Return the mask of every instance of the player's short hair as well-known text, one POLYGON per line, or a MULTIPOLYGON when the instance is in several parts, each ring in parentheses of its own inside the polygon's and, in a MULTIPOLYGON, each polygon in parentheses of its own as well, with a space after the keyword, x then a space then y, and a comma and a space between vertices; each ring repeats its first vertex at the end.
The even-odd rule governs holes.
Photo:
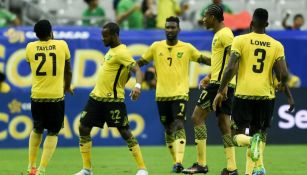
POLYGON ((37 37, 40 39, 41 39, 49 37, 51 32, 52 32, 52 28, 51 23, 47 20, 41 20, 37 22, 34 27, 34 32, 35 32, 37 37))
POLYGON ((115 34, 119 35, 120 29, 118 25, 119 24, 117 24, 113 22, 110 22, 106 24, 103 26, 103 29, 109 29, 109 31, 111 35, 115 35, 115 34))
POLYGON ((84 2, 88 4, 92 1, 94 0, 84 0, 84 2))
POLYGON ((206 10, 206 14, 207 13, 211 15, 215 16, 216 19, 220 22, 224 21, 224 18, 223 13, 224 13, 223 9, 220 5, 212 4, 211 5, 210 4, 206 10))
POLYGON ((301 14, 296 14, 293 19, 294 20, 298 19, 296 18, 300 18, 304 19, 303 15, 301 14))
POLYGON ((167 18, 166 21, 167 22, 173 22, 177 23, 178 27, 180 27, 180 22, 179 18, 174 16, 171 16, 167 18))
POLYGON ((254 11, 253 18, 254 19, 260 22, 267 23, 268 19, 268 11, 266 9, 260 8, 258 8, 254 11))

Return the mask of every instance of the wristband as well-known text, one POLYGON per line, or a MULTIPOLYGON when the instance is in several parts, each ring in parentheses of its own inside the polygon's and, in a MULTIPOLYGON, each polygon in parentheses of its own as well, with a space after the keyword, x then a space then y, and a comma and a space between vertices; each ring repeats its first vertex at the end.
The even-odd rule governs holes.
POLYGON ((141 84, 140 83, 136 83, 134 87, 139 88, 137 89, 141 89, 141 84))

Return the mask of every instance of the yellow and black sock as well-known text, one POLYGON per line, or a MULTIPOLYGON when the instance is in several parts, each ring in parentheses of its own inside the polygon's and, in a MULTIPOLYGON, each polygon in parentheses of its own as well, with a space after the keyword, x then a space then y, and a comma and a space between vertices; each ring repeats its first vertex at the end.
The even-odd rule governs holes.
POLYGON ((175 139, 175 135, 173 134, 169 134, 165 133, 165 139, 166 145, 169 150, 172 157, 173 163, 174 165, 176 162, 176 148, 175 139))
POLYGON ((179 129, 181 130, 177 130, 175 134, 176 142, 176 163, 182 163, 183 161, 185 149, 186 141, 186 137, 185 130, 183 129, 179 129))
POLYGON ((207 165, 206 158, 206 146, 207 134, 207 130, 206 125, 199 125, 194 127, 195 138, 195 142, 197 151, 197 160, 198 164, 202 166, 206 166, 207 165))
POLYGON ((256 163, 256 167, 264 167, 263 159, 264 155, 265 145, 266 147, 266 133, 260 133, 261 135, 260 139, 261 139, 260 143, 259 147, 260 145, 260 156, 257 162, 256 163))
POLYGON ((80 152, 82 157, 83 165, 83 169, 91 170, 92 169, 91 160, 91 153, 92 143, 91 136, 89 135, 87 136, 80 136, 79 144, 80 152))
POLYGON ((233 142, 231 135, 232 134, 226 134, 222 136, 224 145, 225 152, 227 163, 227 170, 229 171, 233 171, 237 169, 235 157, 235 150, 233 142))
POLYGON ((47 135, 47 137, 45 139, 43 147, 43 151, 39 168, 39 171, 45 171, 46 168, 48 164, 52 157, 57 145, 58 140, 58 136, 56 135, 47 135))
POLYGON ((246 154, 246 169, 245 174, 248 175, 252 175, 252 172, 255 166, 255 162, 253 162, 253 160, 251 158, 251 151, 250 147, 247 147, 246 154))
POLYGON ((42 134, 34 132, 33 130, 30 135, 29 142, 29 161, 28 170, 31 170, 32 167, 36 167, 36 163, 37 155, 39 148, 40 145, 42 140, 42 134))
POLYGON ((133 135, 132 137, 127 140, 126 140, 128 147, 132 154, 136 162, 138 169, 146 169, 146 168, 142 155, 139 144, 138 143, 135 137, 133 135))
POLYGON ((251 139, 253 137, 248 136, 244 134, 237 134, 239 135, 235 135, 233 139, 234 144, 237 146, 248 146, 250 145, 251 139))

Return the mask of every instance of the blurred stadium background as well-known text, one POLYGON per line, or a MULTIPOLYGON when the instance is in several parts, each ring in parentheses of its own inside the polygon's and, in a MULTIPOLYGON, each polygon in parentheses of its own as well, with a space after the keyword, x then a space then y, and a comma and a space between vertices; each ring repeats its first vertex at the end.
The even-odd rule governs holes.
MULTIPOLYGON (((107 50, 101 42, 100 28, 105 21, 116 21, 116 13, 113 6, 113 0, 99 0, 99 6, 105 10, 105 16, 86 17, 82 15, 87 8, 87 4, 82 0, 0 0, 1 13, 9 13, 20 21, 14 23, 13 18, 0 28, 0 72, 6 73, 6 80, 0 84, 0 175, 20 175, 27 167, 27 155, 28 137, 32 128, 30 107, 30 70, 25 60, 25 47, 28 42, 36 39, 33 29, 33 24, 40 19, 49 19, 54 26, 54 34, 56 39, 63 39, 67 41, 71 52, 73 75, 74 96, 66 95, 66 113, 65 126, 60 135, 59 148, 51 164, 49 174, 66 175, 78 171, 81 165, 81 160, 78 149, 78 143, 77 128, 79 115, 87 101, 88 95, 95 83, 98 67, 101 63, 107 50), (94 25, 84 25, 84 20, 90 20, 94 25), (63 165, 68 168, 63 172, 63 165)), ((250 16, 255 8, 262 7, 268 9, 270 24, 267 32, 273 37, 282 42, 285 48, 286 57, 291 76, 288 83, 291 87, 296 103, 296 109, 294 113, 287 113, 287 102, 283 94, 277 94, 277 98, 272 126, 268 135, 268 148, 266 152, 266 164, 269 174, 276 175, 307 175, 307 73, 306 69, 307 61, 307 23, 303 24, 301 28, 296 30, 284 29, 282 24, 284 18, 288 15, 287 25, 291 27, 293 17, 298 13, 307 19, 307 0, 224 0, 223 3, 228 5, 232 10, 232 14, 226 14, 225 23, 238 35, 247 32, 250 16)), ((170 168, 168 164, 170 158, 164 146, 164 138, 163 129, 159 121, 157 107, 154 98, 155 90, 150 88, 143 91, 140 100, 136 102, 126 100, 131 126, 145 152, 145 156, 151 175, 160 175, 169 174, 170 168)), ((94 165, 96 165, 97 172, 111 175, 119 174, 124 175, 134 173, 134 165, 117 130, 106 128, 102 130, 95 129, 92 134, 95 146, 111 146, 94 149, 94 165), (117 166, 114 162, 119 162, 117 166), (126 158, 117 158, 121 156, 126 158)), ((211 0, 178 0, 178 6, 186 9, 184 13, 180 14, 182 31, 179 36, 180 40, 191 43, 197 48, 206 54, 210 55, 211 43, 213 33, 204 29, 198 22, 200 18, 203 7, 211 3, 211 0)), ((165 39, 163 29, 149 28, 142 29, 124 29, 121 33, 121 41, 128 46, 135 59, 139 58, 154 41, 165 39)), ((213 146, 208 147, 208 157, 209 167, 213 169, 210 174, 217 174, 224 165, 222 143, 215 118, 213 114, 208 121, 208 143, 213 146)), ((210 67, 191 63, 190 68, 190 101, 188 105, 186 126, 188 142, 191 146, 194 142, 193 128, 190 118, 199 94, 198 81, 210 71, 210 67)), ((194 147, 190 146, 187 150, 185 163, 186 167, 193 163, 196 155, 194 147)), ((239 148, 237 154, 239 167, 242 175, 244 168, 244 148, 239 148)), ((158 0, 153 0, 152 13, 158 15, 158 0)), ((127 93, 133 82, 133 77, 127 84, 127 93)), ((136 0, 133 5, 142 3, 142 1, 136 0)), ((0 22, 7 19, 0 15, 0 22)), ((149 79, 144 82, 150 84, 153 79, 149 79)), ((144 73, 149 67, 143 67, 144 73)))

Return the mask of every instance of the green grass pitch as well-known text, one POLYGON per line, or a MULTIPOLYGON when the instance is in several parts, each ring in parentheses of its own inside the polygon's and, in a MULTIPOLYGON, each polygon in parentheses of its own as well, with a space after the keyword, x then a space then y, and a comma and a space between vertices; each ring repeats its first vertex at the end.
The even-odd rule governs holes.
MULTIPOLYGON (((265 164, 268 175, 307 175, 307 145, 294 145, 280 146, 270 145, 266 147, 265 154, 265 164)), ((126 147, 94 147, 92 151, 92 161, 95 175, 135 175, 137 170, 133 159, 126 147)), ((81 169, 81 159, 78 147, 74 148, 58 148, 46 171, 47 175, 72 175, 81 169)), ((149 175, 176 175, 171 172, 171 159, 166 147, 160 146, 145 146, 141 147, 145 161, 149 171, 149 175)), ((27 167, 27 149, 0 149, 0 175, 25 175, 25 171, 27 167)), ((221 169, 225 167, 225 161, 223 147, 221 146, 208 146, 207 151, 207 160, 209 168, 209 175, 219 175, 221 169)), ((236 148, 237 164, 241 175, 244 175, 245 167, 245 148, 236 148)), ((186 149, 184 164, 185 168, 189 166, 196 160, 196 150, 194 146, 188 146, 186 149)))

